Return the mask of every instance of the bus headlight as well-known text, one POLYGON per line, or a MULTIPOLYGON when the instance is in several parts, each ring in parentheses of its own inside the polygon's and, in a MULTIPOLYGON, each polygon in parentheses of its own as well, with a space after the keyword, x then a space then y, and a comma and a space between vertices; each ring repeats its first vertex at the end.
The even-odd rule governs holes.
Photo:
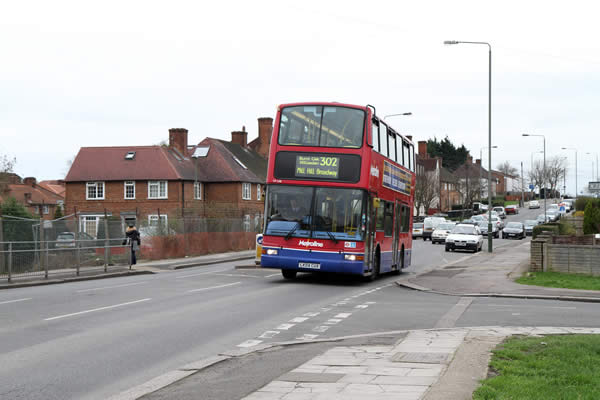
POLYGON ((276 249, 266 249, 266 254, 269 255, 276 255, 278 254, 278 250, 276 249))
POLYGON ((345 253, 344 258, 346 261, 362 261, 364 260, 364 256, 352 254, 346 254, 345 253))

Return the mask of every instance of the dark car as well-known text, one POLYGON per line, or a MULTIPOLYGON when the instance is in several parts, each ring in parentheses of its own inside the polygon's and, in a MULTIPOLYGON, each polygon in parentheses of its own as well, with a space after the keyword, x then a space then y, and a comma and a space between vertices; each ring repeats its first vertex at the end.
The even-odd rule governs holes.
MULTIPOLYGON (((487 220, 485 221, 480 221, 476 224, 479 226, 481 233, 484 237, 488 235, 488 224, 487 220)), ((495 238, 499 238, 499 232, 498 228, 496 224, 492 224, 492 236, 495 238)))
POLYGON ((519 222, 509 222, 506 226, 503 231, 503 237, 506 238, 516 238, 521 239, 525 238, 526 234, 525 231, 524 224, 519 222))

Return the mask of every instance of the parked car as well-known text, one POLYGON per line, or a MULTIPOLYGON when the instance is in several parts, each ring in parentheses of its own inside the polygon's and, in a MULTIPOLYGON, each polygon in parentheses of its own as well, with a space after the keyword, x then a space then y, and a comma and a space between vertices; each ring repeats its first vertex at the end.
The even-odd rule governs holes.
POLYGON ((476 222, 485 220, 485 217, 482 215, 475 215, 471 217, 471 220, 476 221, 476 222))
POLYGON ((540 204, 539 201, 535 200, 531 200, 529 203, 529 209, 538 209, 540 208, 540 204))
POLYGON ((99 246, 98 241, 91 236, 85 232, 60 232, 57 236, 54 244, 55 248, 64 249, 76 249, 78 241, 79 243, 79 247, 86 250, 91 251, 95 251, 95 247, 99 246), (77 234, 77 240, 75 239, 77 234))
MULTIPOLYGON (((487 236, 488 234, 488 221, 486 220, 487 221, 482 221, 478 222, 478 226, 483 236, 487 236)), ((499 231, 496 225, 497 224, 492 224, 492 236, 495 238, 499 238, 499 231)))
POLYGON ((520 222, 509 222, 506 226, 503 231, 503 238, 515 238, 522 239, 526 237, 525 228, 524 229, 524 224, 520 222))
POLYGON ((432 244, 439 243, 444 243, 446 238, 451 230, 453 229, 456 224, 457 223, 451 222, 445 222, 440 224, 439 224, 437 228, 433 231, 431 239, 432 243, 432 244))
MULTIPOLYGON (((492 216, 492 218, 491 220, 493 224, 495 224, 498 230, 502 230, 504 227, 504 222, 497 216, 492 216)), ((485 221, 487 224, 488 219, 486 217, 485 221)))
POLYGON ((423 235, 423 229, 424 223, 420 222, 416 223, 413 223, 412 238, 414 239, 418 237, 422 237, 423 235))
POLYGON ((470 250, 473 252, 481 251, 483 244, 483 238, 479 229, 477 226, 466 224, 459 224, 455 226, 447 237, 445 243, 445 251, 466 250, 470 250))
POLYGON ((542 224, 546 222, 550 222, 550 219, 548 215, 540 214, 536 219, 538 222, 538 224, 542 224))
POLYGON ((524 222, 525 234, 531 236, 533 233, 533 228, 539 224, 540 223, 536 220, 525 220, 524 222))
POLYGON ((508 205, 505 207, 505 211, 507 215, 510 214, 517 214, 519 213, 518 206, 516 205, 508 205))
POLYGON ((505 208, 500 206, 495 206, 497 207, 493 207, 492 211, 493 210, 499 217, 503 219, 507 217, 506 216, 505 208))
POLYGON ((546 213, 548 217, 550 222, 557 222, 560 217, 560 213, 558 209, 551 208, 546 211, 546 213))
POLYGON ((445 218, 439 217, 427 217, 424 219, 423 240, 431 239, 433 231, 436 229, 439 224, 446 221, 445 218))

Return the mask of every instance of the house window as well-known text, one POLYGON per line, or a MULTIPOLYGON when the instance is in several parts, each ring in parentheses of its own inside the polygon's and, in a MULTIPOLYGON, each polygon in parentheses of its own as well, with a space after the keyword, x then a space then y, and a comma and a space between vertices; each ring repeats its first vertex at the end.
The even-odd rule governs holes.
POLYGON ((201 182, 194 182, 194 199, 198 200, 202 200, 202 186, 201 182))
POLYGON ((104 198, 104 182, 87 182, 86 185, 86 200, 103 200, 104 198))
POLYGON ((49 214, 49 206, 47 205, 43 205, 43 214, 49 214))
POLYGON ((245 214, 243 218, 243 231, 248 232, 250 231, 250 227, 251 217, 249 214, 245 214))
POLYGON ((150 226, 158 226, 159 224, 159 217, 160 217, 160 225, 164 227, 167 225, 168 220, 167 215, 162 215, 158 216, 160 215, 148 215, 148 222, 150 226))
POLYGON ((124 184, 124 198, 127 199, 135 199, 135 182, 133 181, 125 181, 124 184))
POLYGON ((257 184, 257 200, 260 201, 261 199, 261 185, 259 184, 257 184))
POLYGON ((98 231, 99 222, 100 216, 82 216, 80 220, 80 230, 95 238, 97 237, 98 231))
POLYGON ((167 181, 148 181, 148 199, 168 199, 167 181))
POLYGON ((242 183, 242 199, 245 200, 251 200, 251 184, 249 183, 242 183))

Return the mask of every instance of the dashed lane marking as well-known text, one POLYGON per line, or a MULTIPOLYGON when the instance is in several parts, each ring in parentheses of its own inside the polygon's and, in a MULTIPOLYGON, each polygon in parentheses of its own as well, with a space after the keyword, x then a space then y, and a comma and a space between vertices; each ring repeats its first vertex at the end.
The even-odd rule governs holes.
POLYGON ((328 330, 331 326, 323 325, 319 326, 318 326, 312 329, 312 331, 316 332, 323 333, 328 330))
POLYGON ((366 304, 363 304, 355 306, 356 309, 365 309, 369 307, 370 306, 366 304))
POLYGON ((271 274, 264 277, 267 278, 268 278, 281 275, 282 274, 276 273, 275 274, 271 274))
POLYGON ((294 324, 281 324, 275 328, 278 330, 288 330, 296 325, 294 324))
POLYGON ((337 314, 334 318, 339 318, 343 319, 347 318, 353 314, 351 313, 341 313, 337 314))
POLYGON ((224 270, 211 271, 199 273, 185 275, 177 276, 174 278, 177 279, 191 277, 205 275, 218 273, 228 271, 231 269, 222 269, 224 270))
POLYGON ((294 323, 301 323, 309 319, 310 318, 304 317, 296 317, 289 321, 289 322, 294 323))
POLYGON ((218 276, 237 277, 246 277, 251 278, 262 279, 262 277, 261 276, 257 276, 244 274, 231 274, 219 273, 215 273, 212 275, 218 276))
POLYGON ((325 324, 332 325, 336 324, 342 321, 342 319, 328 319, 328 321, 324 322, 325 324))
POLYGON ((268 339, 272 338, 280 333, 279 331, 266 331, 261 335, 260 334, 259 338, 268 339))
POLYGON ((320 335, 310 334, 305 334, 301 336, 296 338, 298 340, 313 340, 319 336, 320 335))
POLYGON ((204 291, 221 288, 237 285, 241 283, 242 282, 236 282, 234 283, 228 284, 210 287, 195 289, 187 291, 187 293, 192 293, 197 292, 204 291))
POLYGON ((25 301, 30 300, 32 300, 32 298, 23 298, 21 299, 10 300, 6 301, 0 302, 0 304, 7 304, 12 303, 25 301))
POLYGON ((126 284, 112 286, 100 287, 85 289, 78 290, 75 292, 79 293, 93 291, 109 289, 116 288, 127 287, 129 286, 140 285, 148 283, 147 281, 141 281, 143 282, 139 282, 126 284))
POLYGON ((319 315, 321 313, 319 312, 309 312, 302 315, 305 317, 314 317, 319 315))
POLYGON ((151 298, 148 298, 144 299, 128 302, 115 305, 97 308, 68 314, 52 317, 43 320, 48 321, 69 317, 84 314, 98 311, 111 309, 128 305, 134 304, 151 300, 151 298))
POLYGON ((249 347, 253 347, 263 342, 261 341, 263 340, 248 340, 244 342, 237 345, 237 347, 247 348, 249 347))

